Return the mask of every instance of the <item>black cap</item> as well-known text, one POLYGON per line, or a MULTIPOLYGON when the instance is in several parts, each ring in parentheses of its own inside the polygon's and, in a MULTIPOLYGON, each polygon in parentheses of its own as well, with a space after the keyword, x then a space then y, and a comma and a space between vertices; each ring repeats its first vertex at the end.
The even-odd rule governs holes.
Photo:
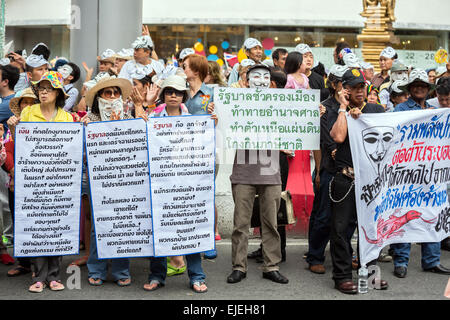
POLYGON ((348 85, 352 87, 353 87, 361 83, 365 83, 366 81, 362 72, 362 71, 356 68, 352 68, 354 69, 350 69, 344 73, 342 80, 343 85, 348 85))

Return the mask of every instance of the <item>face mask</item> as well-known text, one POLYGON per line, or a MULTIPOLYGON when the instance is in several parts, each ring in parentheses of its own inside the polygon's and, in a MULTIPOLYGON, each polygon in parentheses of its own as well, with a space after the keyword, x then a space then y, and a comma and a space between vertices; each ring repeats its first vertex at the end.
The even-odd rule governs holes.
POLYGON ((69 77, 73 71, 73 69, 67 64, 60 67, 59 67, 57 71, 62 75, 63 79, 65 79, 69 77))
POLYGON ((262 68, 258 68, 253 70, 249 73, 248 78, 249 87, 252 88, 269 88, 270 86, 270 72, 267 70, 262 68))
POLYGON ((98 104, 100 116, 102 121, 109 121, 111 117, 112 112, 115 112, 116 115, 119 115, 120 120, 124 119, 123 108, 123 101, 121 97, 113 100, 107 100, 99 97, 98 100, 98 104))
POLYGON ((393 82, 394 81, 407 81, 408 79, 408 72, 406 71, 401 71, 399 72, 393 72, 391 76, 393 82))

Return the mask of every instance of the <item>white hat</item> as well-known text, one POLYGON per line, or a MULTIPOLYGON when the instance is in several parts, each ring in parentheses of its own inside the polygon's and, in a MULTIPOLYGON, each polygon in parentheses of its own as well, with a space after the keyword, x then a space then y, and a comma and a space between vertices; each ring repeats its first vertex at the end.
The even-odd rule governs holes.
POLYGON ((339 78, 342 78, 345 72, 349 69, 347 65, 343 66, 338 64, 336 64, 332 66, 328 74, 328 76, 331 74, 339 78))
POLYGON ((249 50, 257 46, 263 47, 262 46, 262 44, 257 39, 253 38, 249 38, 247 39, 246 39, 243 46, 245 50, 249 50))
POLYGON ((396 50, 391 47, 387 47, 380 53, 380 57, 385 57, 391 59, 396 55, 396 50))
POLYGON ((372 69, 374 69, 373 65, 370 63, 363 61, 359 63, 361 64, 360 65, 363 70, 372 69))
POLYGON ((311 49, 308 44, 300 43, 302 44, 298 44, 295 48, 295 52, 296 51, 302 54, 302 55, 307 53, 309 53, 307 52, 312 53, 311 49))
POLYGON ((46 64, 49 65, 49 63, 42 55, 38 55, 32 54, 31 55, 27 57, 26 62, 27 65, 34 68, 37 68, 41 66, 46 64))
POLYGON ((342 59, 345 55, 352 53, 353 53, 351 49, 349 48, 344 48, 340 51, 339 55, 342 59))
POLYGON ((97 57, 97 60, 100 61, 104 61, 112 63, 114 63, 114 58, 116 54, 112 49, 106 49, 101 55, 97 57))
POLYGON ((127 49, 123 49, 115 54, 114 57, 117 58, 127 60, 132 60, 134 55, 134 50, 131 48, 127 49))
POLYGON ((250 59, 243 59, 240 63, 241 66, 244 67, 251 66, 256 64, 255 61, 254 61, 250 59))
POLYGON ((149 35, 144 35, 146 36, 141 36, 136 39, 132 44, 132 48, 134 49, 145 48, 149 49, 154 47, 153 41, 149 35))
POLYGON ((193 54, 195 54, 195 50, 191 48, 184 48, 181 52, 179 56, 179 59, 182 60, 187 56, 193 54))
POLYGON ((179 72, 180 69, 176 67, 173 65, 167 65, 162 72, 152 77, 152 82, 156 84, 157 86, 161 87, 164 81, 165 80, 171 76, 176 75, 183 77, 185 80, 185 76, 184 72, 179 72))
POLYGON ((343 60, 345 64, 346 65, 351 68, 361 68, 361 66, 359 60, 354 53, 346 53, 348 54, 344 55, 343 60))
POLYGON ((426 84, 432 89, 435 87, 434 84, 429 83, 429 79, 427 74, 425 70, 416 68, 417 69, 412 70, 409 76, 409 79, 406 85, 400 87, 400 89, 405 90, 405 91, 410 89, 409 88, 410 84, 417 82, 422 82, 426 84))
POLYGON ((162 84, 160 94, 160 98, 163 99, 162 95, 165 88, 170 87, 175 89, 179 91, 183 91, 188 92, 189 89, 186 84, 186 79, 178 75, 172 75, 167 78, 166 78, 162 84))

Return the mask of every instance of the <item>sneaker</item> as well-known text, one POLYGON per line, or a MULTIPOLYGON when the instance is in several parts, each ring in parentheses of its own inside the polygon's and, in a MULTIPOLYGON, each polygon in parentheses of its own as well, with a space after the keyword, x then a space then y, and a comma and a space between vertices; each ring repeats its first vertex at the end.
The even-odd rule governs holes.
POLYGON ((387 253, 382 253, 384 252, 380 253, 379 257, 378 257, 377 261, 382 262, 391 262, 393 260, 392 256, 387 253))
POLYGON ((212 250, 204 252, 204 258, 207 259, 215 259, 217 256, 217 250, 212 250))

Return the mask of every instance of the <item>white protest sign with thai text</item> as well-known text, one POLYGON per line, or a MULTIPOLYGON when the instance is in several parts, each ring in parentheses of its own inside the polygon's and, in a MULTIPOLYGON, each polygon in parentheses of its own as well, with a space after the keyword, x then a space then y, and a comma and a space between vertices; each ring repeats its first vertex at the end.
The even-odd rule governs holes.
POLYGON ((214 94, 215 112, 218 116, 218 147, 228 149, 267 150, 318 150, 320 141, 320 115, 319 111, 320 97, 320 90, 272 89, 228 88, 215 88, 214 94))
POLYGON ((215 186, 214 182, 215 164, 215 134, 214 121, 208 116, 184 116, 180 117, 162 117, 149 119, 148 126, 149 155, 150 163, 155 256, 168 256, 192 254, 214 249, 214 198, 215 186))
POLYGON ((430 242, 438 242, 450 235, 450 111, 446 109, 413 111, 377 114, 363 114, 356 120, 348 117, 349 135, 355 172, 355 192, 358 217, 360 258, 363 265, 377 258, 382 248, 393 243, 430 242))
POLYGON ((92 205, 99 259, 113 258, 140 257, 153 256, 151 203, 147 143, 146 123, 142 119, 118 121, 98 122, 88 124, 86 131, 86 150, 87 154, 92 205))
POLYGON ((49 123, 45 122, 29 123, 23 122, 16 127, 15 142, 15 222, 14 239, 14 256, 20 257, 57 256, 79 254, 79 227, 80 217, 83 140, 83 125, 79 123, 49 123))

